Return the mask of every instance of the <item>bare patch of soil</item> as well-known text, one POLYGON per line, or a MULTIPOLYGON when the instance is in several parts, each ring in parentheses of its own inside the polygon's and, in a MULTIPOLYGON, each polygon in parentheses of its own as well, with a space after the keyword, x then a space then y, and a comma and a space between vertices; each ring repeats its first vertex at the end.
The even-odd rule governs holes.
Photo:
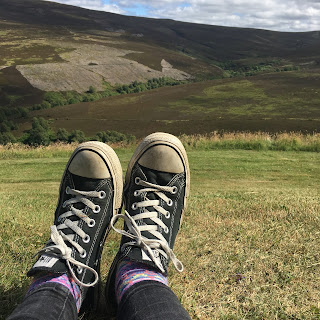
POLYGON ((170 77, 179 80, 184 80, 192 77, 185 72, 176 69, 170 64, 163 59, 161 62, 162 72, 150 68, 140 63, 124 58, 127 54, 134 53, 134 51, 114 48, 100 45, 77 44, 73 44, 65 45, 76 49, 74 51, 60 54, 61 58, 66 62, 58 63, 48 63, 32 65, 21 65, 16 67, 26 79, 35 87, 44 91, 73 91, 82 92, 87 91, 90 85, 94 86, 97 90, 104 90, 103 81, 113 84, 128 84, 134 81, 139 81, 143 82, 151 78, 170 77))

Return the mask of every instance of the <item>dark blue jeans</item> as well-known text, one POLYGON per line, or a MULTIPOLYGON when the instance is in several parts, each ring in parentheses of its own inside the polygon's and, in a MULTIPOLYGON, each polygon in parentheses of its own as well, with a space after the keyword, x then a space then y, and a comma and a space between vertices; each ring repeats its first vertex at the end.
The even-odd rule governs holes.
MULTIPOLYGON (((123 320, 190 320, 190 317, 170 288, 161 283, 154 281, 143 281, 130 287, 123 297, 119 306, 117 319, 123 320)), ((18 306, 7 320, 77 320, 77 315, 76 305, 72 295, 69 290, 60 284, 48 283, 37 288, 25 297, 22 303, 18 306)))
POLYGON ((23 302, 17 307, 8 319, 13 320, 46 320, 44 319, 51 320, 55 319, 58 320, 77 319, 77 311, 75 301, 69 289, 58 283, 48 283, 38 287, 24 298, 23 302))

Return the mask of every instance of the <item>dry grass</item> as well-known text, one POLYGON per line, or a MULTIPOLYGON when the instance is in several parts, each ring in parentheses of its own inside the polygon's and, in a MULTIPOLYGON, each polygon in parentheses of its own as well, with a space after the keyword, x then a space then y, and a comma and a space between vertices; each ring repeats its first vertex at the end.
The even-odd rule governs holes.
MULTIPOLYGON (((320 174, 318 154, 311 152, 254 151, 242 150, 193 150, 188 151, 191 170, 191 192, 181 231, 175 246, 175 252, 185 265, 185 271, 180 275, 170 266, 169 277, 170 285, 193 319, 320 319, 319 253, 320 213, 319 196, 320 174)), ((47 240, 49 227, 52 222, 60 178, 72 147, 60 145, 61 155, 52 156, 55 146, 38 150, 23 148, 15 153, 9 148, 0 150, 0 206, 1 210, 0 223, 1 232, 0 237, 1 272, 0 283, 1 314, 3 319, 22 298, 29 282, 25 275, 33 260, 33 255, 47 240)), ((108 269, 119 244, 119 237, 112 232, 106 244, 102 262, 102 279, 106 278, 108 269)), ((120 148, 116 150, 124 169, 129 161, 133 148, 120 148)), ((103 318, 97 315, 94 319, 103 318)))
MULTIPOLYGON (((46 158, 56 158, 67 157, 71 154, 78 144, 77 142, 70 143, 66 143, 56 142, 58 143, 53 143, 48 146, 44 146, 34 147, 22 144, 15 143, 15 144, 0 145, 0 160, 11 159, 22 159, 33 158, 37 159, 46 158)), ((118 143, 108 144, 113 148, 126 148, 130 149, 134 146, 124 142, 122 143, 118 143)))
POLYGON ((293 151, 305 151, 320 152, 320 133, 307 134, 303 134, 300 132, 278 133, 272 134, 264 132, 258 132, 254 133, 248 132, 218 132, 217 131, 204 135, 184 135, 180 137, 187 149, 199 149, 203 150, 212 149, 235 149, 258 150, 270 150, 293 151))

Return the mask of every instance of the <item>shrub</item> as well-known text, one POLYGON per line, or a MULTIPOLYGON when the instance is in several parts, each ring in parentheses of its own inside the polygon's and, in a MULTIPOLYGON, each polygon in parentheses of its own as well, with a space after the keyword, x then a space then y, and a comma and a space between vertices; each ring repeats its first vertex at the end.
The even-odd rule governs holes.
POLYGON ((1 123, 7 119, 7 118, 4 111, 2 110, 0 110, 0 123, 1 123))
POLYGON ((14 143, 16 142, 16 138, 9 132, 4 132, 6 133, 0 133, 0 143, 1 145, 5 145, 9 143, 14 143))
POLYGON ((50 135, 44 128, 40 128, 35 130, 35 129, 30 130, 29 134, 27 135, 25 140, 23 141, 24 143, 32 146, 36 146, 45 145, 45 146, 49 145, 50 141, 51 141, 50 136, 50 135))
POLYGON ((69 135, 70 135, 68 131, 64 128, 59 128, 57 131, 56 136, 57 140, 63 142, 68 142, 69 140, 69 135))
POLYGON ((95 87, 91 86, 90 85, 88 92, 89 93, 94 94, 98 91, 97 90, 95 87))
POLYGON ((18 129, 18 125, 15 123, 11 121, 6 120, 1 123, 0 124, 0 132, 11 132, 9 131, 14 130, 18 129))
POLYGON ((131 143, 135 142, 136 138, 136 137, 132 135, 128 135, 115 131, 111 131, 113 130, 109 131, 102 131, 97 133, 95 137, 96 140, 106 143, 106 142, 109 143, 126 142, 131 143))
POLYGON ((83 100, 81 101, 86 102, 95 101, 101 98, 102 96, 101 94, 97 93, 89 93, 83 96, 83 100))
POLYGON ((44 101, 48 101, 46 102, 50 103, 51 107, 66 105, 67 103, 67 101, 63 95, 64 94, 62 94, 58 92, 46 92, 44 96, 44 101))
POLYGON ((81 102, 82 102, 83 98, 82 97, 79 93, 75 92, 67 92, 65 93, 65 97, 66 99, 68 104, 75 104, 81 102))
POLYGON ((27 117, 28 113, 28 109, 24 107, 18 107, 18 109, 17 109, 20 115, 20 117, 24 118, 27 117))
POLYGON ((42 108, 41 104, 36 104, 32 106, 31 109, 32 110, 38 110, 42 109, 42 108))
POLYGON ((5 122, 0 123, 0 131, 1 133, 8 132, 11 130, 7 123, 7 121, 3 121, 5 122))
POLYGON ((52 131, 49 125, 48 121, 42 118, 33 118, 32 127, 24 138, 23 143, 33 146, 45 145, 46 146, 50 144, 51 140, 53 140, 54 136, 52 131))
POLYGON ((83 131, 79 130, 73 130, 69 136, 68 139, 69 142, 79 142, 79 143, 83 142, 87 140, 83 131))
POLYGON ((40 105, 40 109, 48 109, 52 107, 51 103, 50 103, 47 101, 43 101, 40 105))

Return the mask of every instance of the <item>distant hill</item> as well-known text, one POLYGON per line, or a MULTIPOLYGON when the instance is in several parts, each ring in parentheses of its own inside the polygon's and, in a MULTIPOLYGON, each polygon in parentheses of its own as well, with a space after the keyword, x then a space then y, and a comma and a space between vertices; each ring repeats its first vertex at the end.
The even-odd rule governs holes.
POLYGON ((126 16, 110 13, 89 10, 76 7, 38 0, 0 0, 0 19, 11 21, 24 24, 40 25, 55 29, 60 28, 69 28, 85 32, 89 30, 116 31, 121 31, 128 40, 148 42, 173 50, 177 50, 206 61, 220 61, 253 58, 261 58, 274 57, 287 58, 297 61, 308 61, 320 58, 320 32, 308 32, 300 33, 278 32, 253 29, 225 27, 188 23, 170 20, 165 20, 126 16))
MULTIPOLYGON (((139 19, 108 13, 92 11, 71 6, 62 5, 44 1, 22 1, 16 0, 8 1, 0 0, 0 69, 7 67, 14 67, 34 87, 43 91, 72 91, 85 92, 90 86, 94 86, 99 91, 104 89, 106 83, 113 85, 117 83, 128 84, 134 81, 146 81, 153 78, 168 77, 179 80, 192 79, 203 79, 222 78, 224 72, 221 68, 210 63, 201 58, 196 58, 177 50, 174 39, 167 38, 167 43, 156 41, 158 30, 153 34, 144 35, 141 30, 148 30, 148 24, 157 20, 139 19), (173 46, 168 45, 173 40, 173 46)), ((2 92, 9 95, 20 86, 21 80, 15 82, 16 77, 8 77, 9 71, 16 72, 11 69, 6 72, 0 73, 0 88, 2 92)), ((4 101, 15 99, 15 97, 8 97, 4 101)), ((22 104, 25 99, 20 99, 22 104)))
POLYGON ((0 0, 0 26, 1 30, 0 59, 0 68, 18 65, 17 70, 35 87, 44 91, 58 91, 75 90, 82 93, 91 85, 102 91, 105 83, 128 83, 166 76, 179 80, 188 79, 214 79, 224 77, 228 71, 234 72, 258 69, 265 64, 284 66, 289 64, 313 67, 320 64, 320 32, 290 33, 251 29, 224 27, 181 22, 176 21, 125 16, 116 14, 89 10, 72 6, 37 0, 0 0))

